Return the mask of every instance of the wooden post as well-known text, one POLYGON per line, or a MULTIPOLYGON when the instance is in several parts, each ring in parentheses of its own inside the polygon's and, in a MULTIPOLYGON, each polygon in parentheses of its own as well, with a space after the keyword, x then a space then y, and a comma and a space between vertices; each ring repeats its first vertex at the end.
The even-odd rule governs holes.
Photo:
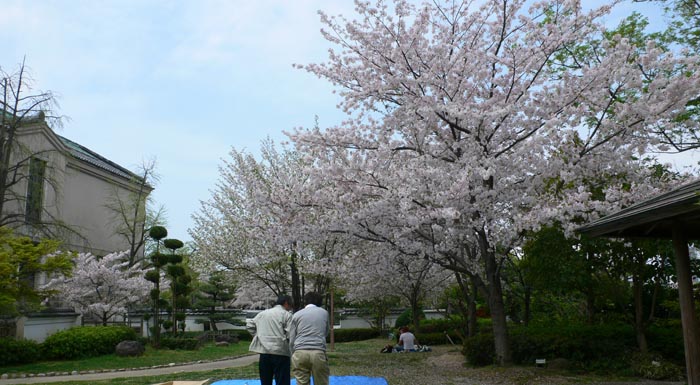
POLYGON ((689 250, 686 237, 683 231, 683 225, 677 221, 673 226, 673 242, 675 254, 679 296, 684 343, 688 385, 700 385, 700 345, 697 320, 694 310, 692 279, 690 272, 690 267, 689 250))
POLYGON ((334 351, 335 344, 334 331, 334 291, 332 285, 330 288, 330 351, 334 351))

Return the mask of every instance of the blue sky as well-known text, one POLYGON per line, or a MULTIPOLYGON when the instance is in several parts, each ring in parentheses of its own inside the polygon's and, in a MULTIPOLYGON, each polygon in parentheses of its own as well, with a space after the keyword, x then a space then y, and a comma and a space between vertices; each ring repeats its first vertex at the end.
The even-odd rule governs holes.
MULTIPOLYGON (((169 1, 147 0, 58 1, 42 0, 0 0, 0 66, 9 73, 25 56, 37 89, 54 91, 58 96, 59 112, 67 117, 59 133, 132 170, 145 159, 156 158, 161 179, 154 194, 155 201, 166 206, 170 236, 187 240, 192 215, 216 184, 219 166, 232 147, 256 152, 262 139, 268 136, 279 142, 286 139, 281 131, 298 127, 312 127, 317 114, 322 128, 339 123, 345 117, 336 108, 338 101, 329 84, 301 70, 292 68, 292 64, 324 61, 328 46, 319 33, 321 26, 316 10, 322 9, 331 14, 352 15, 354 6, 350 0, 227 0, 169 1)), ((608 19, 613 23, 633 8, 652 18, 661 18, 661 13, 652 5, 626 2, 608 19)))

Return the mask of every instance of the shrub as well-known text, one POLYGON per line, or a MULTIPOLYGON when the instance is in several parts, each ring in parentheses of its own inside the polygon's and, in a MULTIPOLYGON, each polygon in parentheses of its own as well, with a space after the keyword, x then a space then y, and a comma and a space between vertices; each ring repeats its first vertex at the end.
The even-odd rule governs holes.
POLYGON ((467 339, 464 342, 462 351, 469 363, 474 366, 484 366, 493 364, 495 361, 495 349, 493 337, 490 333, 483 333, 467 339))
MULTIPOLYGON (((424 333, 421 328, 421 333, 416 333, 416 338, 419 344, 424 345, 444 345, 450 343, 446 336, 444 332, 424 333)), ((461 344, 461 338, 454 332, 448 333, 450 337, 455 344, 461 344)))
POLYGON ((631 365, 636 374, 647 379, 656 380, 670 380, 677 381, 682 380, 684 376, 684 372, 683 368, 673 363, 663 359, 662 357, 657 354, 647 354, 637 353, 632 355, 631 361, 631 365))
POLYGON ((346 342, 359 341, 366 340, 379 337, 381 332, 377 329, 357 328, 350 328, 348 329, 335 329, 334 334, 335 342, 346 342))
MULTIPOLYGON (((412 311, 411 309, 407 309, 402 313, 401 313, 395 322, 394 328, 399 328, 404 326, 411 325, 413 321, 412 316, 412 311)), ((420 310, 418 315, 419 319, 420 320, 424 320, 425 316, 422 310, 420 310)))
POLYGON ((633 331, 628 326, 608 325, 565 325, 567 326, 531 327, 518 327, 512 329, 511 342, 514 362, 530 364, 537 358, 565 358, 578 363, 588 365, 605 357, 604 363, 625 366, 623 357, 635 348, 636 342, 633 331))
POLYGON ((132 328, 125 326, 98 326, 94 327, 77 327, 55 333, 47 338, 41 346, 45 359, 75 359, 91 357, 114 353, 115 348, 118 343, 125 340, 134 340, 137 338, 136 333, 132 328))
MULTIPOLYGON (((564 358, 572 362, 574 367, 596 372, 618 372, 630 369, 630 357, 632 357, 632 370, 648 378, 674 378, 677 369, 682 368, 684 362, 682 329, 678 327, 650 327, 647 334, 649 349, 657 353, 652 359, 636 356, 634 352, 638 349, 634 331, 630 325, 574 325, 554 326, 550 325, 532 326, 512 326, 509 331, 513 363, 531 365, 538 358, 552 359, 557 358, 564 358)), ((472 365, 479 366, 493 364, 495 355, 491 331, 481 328, 484 332, 463 342, 463 352, 472 365)))
POLYGON ((652 351, 657 352, 667 359, 678 365, 685 365, 684 346, 682 330, 682 326, 677 324, 673 325, 660 325, 650 327, 647 332, 647 340, 649 348, 652 351))
POLYGON ((449 319, 435 319, 425 320, 421 322, 420 327, 420 333, 436 333, 453 332, 454 330, 459 328, 462 321, 461 318, 451 318, 449 319))
POLYGON ((236 336, 238 337, 240 341, 252 341, 253 336, 250 333, 246 332, 234 333, 236 332, 232 333, 229 334, 232 336, 236 336))
POLYGON ((160 339, 160 347, 173 350, 197 350, 200 345, 200 340, 196 338, 177 338, 168 337, 160 339))
POLYGON ((34 341, 28 340, 17 340, 10 338, 0 338, 0 366, 31 363, 38 361, 41 357, 40 345, 34 341))

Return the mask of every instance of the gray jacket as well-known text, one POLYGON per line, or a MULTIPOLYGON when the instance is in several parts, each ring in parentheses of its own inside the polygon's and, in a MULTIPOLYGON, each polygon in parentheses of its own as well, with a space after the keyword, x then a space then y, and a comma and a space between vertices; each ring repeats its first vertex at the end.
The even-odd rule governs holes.
POLYGON ((297 350, 317 350, 326 351, 326 337, 329 333, 330 329, 328 312, 324 309, 313 305, 310 305, 305 308, 296 312, 293 316, 290 331, 290 347, 293 352, 297 350))
POLYGON ((247 321, 246 328, 254 337, 250 345, 249 350, 256 353, 289 356, 291 355, 289 348, 289 331, 292 314, 286 310, 282 305, 277 305, 272 308, 258 313, 255 318, 247 321))

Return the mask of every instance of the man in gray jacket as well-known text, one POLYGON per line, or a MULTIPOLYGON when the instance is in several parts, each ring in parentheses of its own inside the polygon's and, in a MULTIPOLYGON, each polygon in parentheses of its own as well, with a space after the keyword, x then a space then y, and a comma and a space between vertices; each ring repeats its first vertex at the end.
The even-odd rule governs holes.
POLYGON ((290 331, 290 345, 292 352, 292 371, 297 381, 297 385, 309 385, 312 374, 315 385, 328 385, 330 373, 326 353, 326 338, 330 330, 328 312, 321 308, 323 298, 319 293, 309 292, 303 297, 307 307, 293 314, 290 331))
POLYGON ((246 325, 247 330, 254 336, 249 348, 251 352, 259 353, 259 370, 261 385, 272 385, 274 377, 276 385, 290 385, 290 364, 289 331, 292 315, 290 311, 293 306, 293 299, 289 296, 283 295, 278 298, 274 307, 258 313, 254 319, 248 321, 246 325))

